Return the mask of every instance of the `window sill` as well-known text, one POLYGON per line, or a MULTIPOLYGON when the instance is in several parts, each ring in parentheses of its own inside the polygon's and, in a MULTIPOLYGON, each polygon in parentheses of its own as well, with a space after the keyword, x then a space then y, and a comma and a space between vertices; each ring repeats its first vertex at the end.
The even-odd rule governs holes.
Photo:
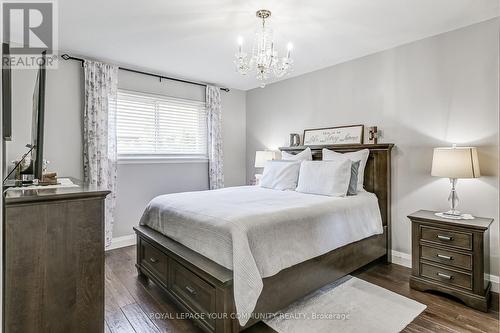
POLYGON ((143 157, 139 156, 132 157, 118 157, 117 164, 143 164, 141 165, 150 164, 171 164, 194 163, 208 163, 208 158, 198 157, 164 157, 166 156, 158 157, 153 157, 147 156, 143 157))

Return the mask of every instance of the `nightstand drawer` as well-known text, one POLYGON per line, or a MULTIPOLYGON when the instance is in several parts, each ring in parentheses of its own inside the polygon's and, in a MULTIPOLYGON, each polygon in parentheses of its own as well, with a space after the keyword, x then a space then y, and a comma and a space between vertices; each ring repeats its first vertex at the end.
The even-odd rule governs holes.
POLYGON ((468 233, 431 227, 425 226, 421 226, 421 239, 427 241, 447 246, 451 246, 462 249, 468 250, 472 250, 472 234, 468 233))
POLYGON ((421 258, 431 261, 440 263, 463 269, 470 270, 472 269, 472 255, 460 253, 448 250, 445 250, 427 246, 421 246, 421 258))
POLYGON ((446 284, 455 286, 470 290, 472 290, 472 276, 469 274, 463 273, 456 271, 450 270, 428 264, 422 263, 420 265, 421 276, 427 278, 446 284))

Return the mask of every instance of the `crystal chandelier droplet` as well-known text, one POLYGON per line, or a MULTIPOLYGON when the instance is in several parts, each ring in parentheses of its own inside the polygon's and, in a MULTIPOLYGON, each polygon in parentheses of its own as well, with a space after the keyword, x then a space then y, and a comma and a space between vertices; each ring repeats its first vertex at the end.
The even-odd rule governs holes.
POLYGON ((258 10, 255 15, 263 21, 260 28, 255 34, 254 42, 251 55, 250 56, 243 51, 243 40, 240 36, 238 39, 238 52, 236 53, 234 62, 237 70, 240 74, 245 75, 252 71, 256 71, 256 77, 261 83, 261 87, 265 86, 267 80, 273 75, 278 78, 282 77, 289 73, 292 69, 293 61, 291 57, 292 44, 290 42, 287 47, 287 55, 281 58, 276 49, 276 44, 274 40, 272 29, 266 26, 266 19, 271 16, 270 10, 258 10))

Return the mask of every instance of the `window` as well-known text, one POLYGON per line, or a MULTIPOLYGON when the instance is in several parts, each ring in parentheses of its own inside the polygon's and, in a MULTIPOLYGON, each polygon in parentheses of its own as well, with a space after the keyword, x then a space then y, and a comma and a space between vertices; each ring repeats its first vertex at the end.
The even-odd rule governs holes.
POLYGON ((134 92, 119 90, 117 96, 116 104, 117 151, 120 159, 135 158, 207 158, 207 120, 205 102, 134 92))

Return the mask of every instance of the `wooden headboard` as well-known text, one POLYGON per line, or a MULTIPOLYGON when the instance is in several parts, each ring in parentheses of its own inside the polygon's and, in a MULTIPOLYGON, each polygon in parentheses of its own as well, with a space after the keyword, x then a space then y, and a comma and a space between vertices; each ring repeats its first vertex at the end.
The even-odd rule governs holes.
POLYGON ((308 147, 312 150, 313 160, 322 160, 322 149, 325 148, 338 152, 343 153, 356 151, 369 148, 370 152, 366 167, 365 166, 364 188, 368 191, 376 194, 378 199, 383 225, 390 227, 391 183, 391 150, 395 144, 357 144, 355 145, 329 145, 309 146, 283 147, 279 150, 295 154, 299 153, 308 147))

